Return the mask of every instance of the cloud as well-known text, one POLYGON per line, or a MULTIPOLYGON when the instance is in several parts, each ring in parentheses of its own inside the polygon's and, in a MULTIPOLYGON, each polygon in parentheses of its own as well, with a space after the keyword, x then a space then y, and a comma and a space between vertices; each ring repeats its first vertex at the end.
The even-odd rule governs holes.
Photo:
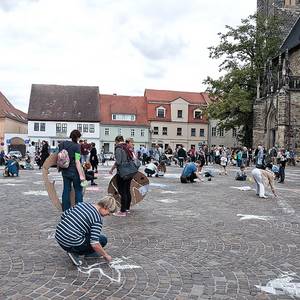
POLYGON ((147 33, 140 33, 137 38, 131 41, 132 45, 143 55, 147 58, 151 60, 170 59, 180 54, 183 49, 187 46, 185 42, 179 37, 175 38, 170 37, 170 36, 151 33, 145 34, 147 33))
POLYGON ((0 3, 0 11, 1 9, 5 11, 10 11, 16 8, 21 5, 27 4, 30 3, 37 2, 40 0, 1 0, 0 3))

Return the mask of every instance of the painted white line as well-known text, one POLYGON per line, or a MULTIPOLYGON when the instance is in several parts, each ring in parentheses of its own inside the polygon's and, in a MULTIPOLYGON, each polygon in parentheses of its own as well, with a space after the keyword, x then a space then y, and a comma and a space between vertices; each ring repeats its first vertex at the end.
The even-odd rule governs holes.
POLYGON ((238 217, 240 217, 240 221, 247 220, 252 220, 252 219, 256 220, 260 220, 267 221, 275 218, 270 216, 265 216, 249 215, 241 214, 237 214, 238 217))
POLYGON ((255 285, 255 288, 256 287, 262 291, 268 293, 275 295, 288 295, 292 297, 299 297, 300 295, 300 282, 295 282, 296 273, 288 273, 281 275, 279 278, 271 280, 264 286, 259 285, 255 285))

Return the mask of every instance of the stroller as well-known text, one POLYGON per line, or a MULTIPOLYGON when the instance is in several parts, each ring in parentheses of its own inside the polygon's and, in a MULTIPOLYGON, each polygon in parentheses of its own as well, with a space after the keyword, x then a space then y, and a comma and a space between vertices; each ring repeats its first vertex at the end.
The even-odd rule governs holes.
POLYGON ((12 176, 12 177, 16 175, 17 176, 19 176, 19 163, 14 159, 8 159, 6 163, 3 175, 4 177, 8 177, 12 176))

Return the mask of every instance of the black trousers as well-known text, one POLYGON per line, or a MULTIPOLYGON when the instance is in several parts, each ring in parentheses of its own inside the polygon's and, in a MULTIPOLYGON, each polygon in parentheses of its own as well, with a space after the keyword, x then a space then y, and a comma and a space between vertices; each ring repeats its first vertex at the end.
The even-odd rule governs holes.
POLYGON ((120 211, 123 212, 125 212, 130 209, 131 199, 130 187, 131 181, 133 179, 129 179, 125 180, 121 178, 119 174, 117 174, 117 181, 118 191, 121 197, 121 207, 120 211))

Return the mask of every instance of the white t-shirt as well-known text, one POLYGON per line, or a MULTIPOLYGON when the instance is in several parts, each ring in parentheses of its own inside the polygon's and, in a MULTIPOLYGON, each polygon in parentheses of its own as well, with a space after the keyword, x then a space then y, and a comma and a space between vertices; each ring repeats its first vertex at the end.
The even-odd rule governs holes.
POLYGON ((157 171, 157 166, 153 163, 148 163, 150 164, 146 165, 146 168, 150 170, 158 172, 157 171))

